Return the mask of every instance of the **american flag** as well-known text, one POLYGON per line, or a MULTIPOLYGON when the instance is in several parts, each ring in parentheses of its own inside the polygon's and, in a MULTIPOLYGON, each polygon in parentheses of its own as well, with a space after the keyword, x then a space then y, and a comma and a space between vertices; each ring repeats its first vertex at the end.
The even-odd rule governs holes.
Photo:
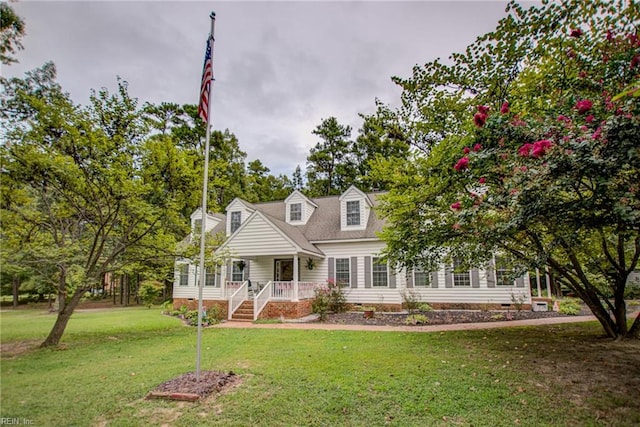
POLYGON ((198 108, 198 113, 204 122, 208 123, 209 102, 210 86, 213 79, 212 58, 212 52, 214 39, 212 35, 210 35, 207 42, 206 52, 204 62, 200 93, 200 100, 198 108))

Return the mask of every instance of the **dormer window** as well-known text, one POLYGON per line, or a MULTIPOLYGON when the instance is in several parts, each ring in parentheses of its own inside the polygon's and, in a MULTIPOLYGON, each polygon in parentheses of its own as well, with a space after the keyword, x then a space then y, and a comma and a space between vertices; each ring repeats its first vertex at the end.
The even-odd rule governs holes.
POLYGON ((292 222, 297 221, 301 221, 302 219, 302 204, 300 203, 294 203, 289 205, 290 207, 290 221, 292 222))
POLYGON ((241 212, 239 211, 233 211, 232 213, 231 211, 230 225, 230 229, 231 233, 233 233, 240 227, 241 223, 241 212))
POLYGON ((355 226, 360 225, 360 201, 347 201, 346 204, 347 211, 346 214, 347 226, 355 226))
POLYGON ((202 225, 202 219, 195 219, 194 222, 194 226, 193 233, 197 235, 199 235, 201 231, 202 225))

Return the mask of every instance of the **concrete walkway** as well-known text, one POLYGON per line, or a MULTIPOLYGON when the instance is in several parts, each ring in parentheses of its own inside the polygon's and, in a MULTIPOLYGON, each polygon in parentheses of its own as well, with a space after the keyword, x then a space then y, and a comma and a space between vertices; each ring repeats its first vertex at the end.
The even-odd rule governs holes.
POLYGON ((473 323, 464 323, 440 325, 408 326, 394 326, 372 325, 315 323, 294 322, 276 323, 259 323, 235 321, 227 321, 211 327, 218 328, 240 328, 263 329, 294 329, 327 330, 368 331, 403 332, 430 332, 487 329, 523 326, 552 325, 557 324, 596 321, 595 316, 589 315, 587 316, 569 316, 546 318, 519 320, 473 323))

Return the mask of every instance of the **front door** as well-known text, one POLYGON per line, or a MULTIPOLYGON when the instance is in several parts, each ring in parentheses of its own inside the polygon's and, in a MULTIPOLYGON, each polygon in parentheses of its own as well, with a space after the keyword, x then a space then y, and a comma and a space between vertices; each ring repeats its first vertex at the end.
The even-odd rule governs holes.
POLYGON ((275 260, 274 277, 274 281, 293 281, 293 259, 282 259, 278 260, 275 260))

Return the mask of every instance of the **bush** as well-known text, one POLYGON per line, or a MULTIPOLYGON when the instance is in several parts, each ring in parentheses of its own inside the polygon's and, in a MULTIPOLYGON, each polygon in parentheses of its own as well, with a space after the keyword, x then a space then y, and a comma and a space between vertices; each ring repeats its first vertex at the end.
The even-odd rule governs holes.
POLYGON ((153 305, 162 294, 164 286, 161 282, 152 280, 146 280, 142 281, 138 290, 138 294, 144 304, 149 308, 153 305))
POLYGON ((405 324, 410 325, 423 325, 428 324, 429 320, 426 315, 420 314, 412 314, 406 317, 405 324))
POLYGON ((427 303, 422 303, 418 306, 418 310, 421 312, 428 312, 433 311, 433 308, 427 303))
POLYGON ((411 290, 407 290, 405 289, 402 293, 403 305, 409 313, 412 313, 420 308, 420 296, 415 291, 411 290))
POLYGON ((346 311, 347 306, 346 297, 341 287, 333 281, 328 281, 326 285, 317 287, 314 291, 314 299, 312 302, 312 312, 320 315, 320 320, 326 320, 326 315, 330 312, 337 313, 346 311))
MULTIPOLYGON (((179 309, 170 312, 171 316, 182 318, 189 326, 197 326, 198 316, 198 310, 190 310, 183 304, 179 309)), ((203 309, 202 324, 204 326, 220 323, 222 319, 221 311, 218 306, 211 306, 213 307, 203 309)))
POLYGON ((571 298, 565 298, 559 302, 559 312, 566 315, 576 315, 580 313, 581 309, 581 302, 579 299, 571 298))

